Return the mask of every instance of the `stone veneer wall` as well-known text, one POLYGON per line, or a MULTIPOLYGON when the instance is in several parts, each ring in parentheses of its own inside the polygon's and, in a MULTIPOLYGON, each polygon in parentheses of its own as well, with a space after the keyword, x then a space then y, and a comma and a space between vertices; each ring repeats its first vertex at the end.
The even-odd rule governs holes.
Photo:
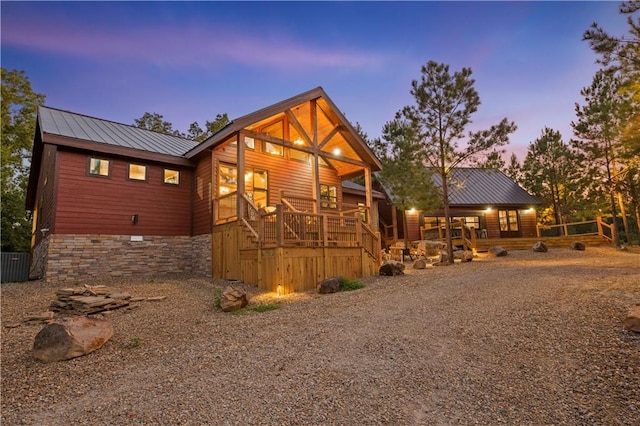
POLYGON ((147 276, 171 274, 177 273, 211 275, 211 235, 194 237, 184 236, 144 236, 142 241, 131 241, 131 235, 104 235, 86 234, 62 235, 54 234, 49 237, 48 251, 44 276, 47 281, 73 282, 104 278, 126 276, 147 276))
POLYGON ((192 263, 193 273, 196 274, 211 277, 212 275, 212 238, 211 234, 205 234, 193 237, 192 238, 192 242, 193 246, 192 251, 193 256, 192 263))

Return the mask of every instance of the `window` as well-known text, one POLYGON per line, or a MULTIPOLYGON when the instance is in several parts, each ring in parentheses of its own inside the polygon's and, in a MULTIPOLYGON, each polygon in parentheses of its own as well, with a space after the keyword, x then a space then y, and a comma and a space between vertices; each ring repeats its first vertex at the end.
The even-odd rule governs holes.
POLYGON ((337 187, 333 185, 329 185, 321 184, 320 187, 320 193, 321 207, 324 208, 337 209, 337 187))
MULTIPOLYGON (((284 139, 284 129, 283 122, 284 121, 280 120, 266 126, 259 130, 260 132, 278 139, 284 139)), ((284 152, 283 146, 275 144, 269 142, 265 142, 264 148, 264 152, 275 155, 283 156, 284 152)))
POLYGON ((499 210, 499 217, 500 231, 518 231, 518 215, 516 210, 499 210))
POLYGON ((218 179, 218 195, 221 196, 237 192, 237 168, 235 165, 231 165, 221 164, 219 168, 218 179))
POLYGON ((306 163, 310 163, 310 156, 308 153, 294 149, 290 149, 289 151, 289 155, 291 159, 302 161, 306 163))
POLYGON ((220 164, 218 168, 218 198, 216 201, 216 222, 221 222, 233 220, 237 217, 237 167, 234 165, 224 164, 220 164))
POLYGON ((284 151, 282 146, 268 142, 265 142, 264 151, 269 154, 283 156, 284 151))
POLYGON ((255 149, 255 142, 254 138, 248 137, 244 137, 245 144, 247 148, 251 149, 255 149))
POLYGON ((167 184, 179 185, 180 181, 180 172, 175 170, 165 169, 164 172, 163 178, 163 182, 167 184))
MULTIPOLYGON (((250 137, 246 137, 246 135, 244 138, 245 146, 250 149, 254 150, 255 148, 255 139, 250 137)), ((230 143, 230 146, 237 146, 237 141, 234 141, 230 143)))
POLYGON ((143 165, 135 164, 129 164, 129 170, 128 175, 129 179, 134 180, 145 181, 146 179, 147 171, 147 167, 143 165))
POLYGON ((268 206, 268 172, 257 170, 253 172, 253 182, 254 200, 254 204, 259 208, 268 206))
POLYGON ((89 174, 91 175, 108 177, 110 174, 110 161, 102 159, 94 158, 90 158, 89 165, 89 174))

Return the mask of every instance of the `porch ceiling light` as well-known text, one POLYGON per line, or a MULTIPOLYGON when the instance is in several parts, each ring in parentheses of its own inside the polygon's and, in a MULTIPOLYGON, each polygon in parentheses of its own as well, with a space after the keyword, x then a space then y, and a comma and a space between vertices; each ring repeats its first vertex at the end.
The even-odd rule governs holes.
POLYGON ((304 145, 304 141, 299 137, 295 139, 293 143, 296 145, 304 145))
POLYGON ((336 148, 333 150, 333 154, 337 156, 341 155, 341 150, 340 148, 336 148))
POLYGON ((492 210, 492 208, 491 207, 487 207, 485 210, 486 213, 490 213, 492 210))

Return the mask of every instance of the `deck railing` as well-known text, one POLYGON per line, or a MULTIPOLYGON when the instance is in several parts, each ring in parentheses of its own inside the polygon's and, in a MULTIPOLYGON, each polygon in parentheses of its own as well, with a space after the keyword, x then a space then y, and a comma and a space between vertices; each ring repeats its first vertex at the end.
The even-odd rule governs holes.
POLYGON ((351 216, 341 215, 321 214, 293 211, 283 204, 279 204, 273 209, 258 209, 247 196, 242 196, 241 221, 253 239, 253 244, 261 246, 347 247, 363 247, 372 257, 379 259, 379 236, 363 223, 358 213, 351 216))
MULTIPOLYGON (((473 226, 468 226, 461 220, 451 221, 451 234, 454 245, 459 246, 463 246, 463 250, 474 250, 476 247, 476 241, 478 237, 476 234, 476 230, 473 226)), ((425 227, 421 229, 422 239, 425 240, 432 240, 436 239, 441 241, 445 241, 446 231, 445 224, 433 227, 425 227), (438 237, 434 239, 436 231, 438 237)))
POLYGON ((555 225, 537 225, 537 237, 549 237, 579 235, 585 236, 590 235, 598 235, 610 241, 614 241, 615 231, 613 225, 609 224, 600 216, 599 216, 594 220, 566 223, 555 225))

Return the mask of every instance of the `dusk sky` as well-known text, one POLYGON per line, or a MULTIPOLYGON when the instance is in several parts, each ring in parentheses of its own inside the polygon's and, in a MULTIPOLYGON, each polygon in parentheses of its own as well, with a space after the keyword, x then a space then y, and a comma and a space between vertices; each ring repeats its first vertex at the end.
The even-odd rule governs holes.
POLYGON ((596 56, 581 38, 594 20, 617 36, 627 33, 625 18, 618 13, 619 2, 165 2, 1 2, 1 66, 25 71, 35 91, 45 94, 47 106, 129 124, 147 112, 158 112, 177 129, 186 132, 193 121, 204 122, 225 111, 233 119, 321 85, 351 122, 359 122, 371 138, 379 136, 383 125, 412 100, 409 92, 411 81, 420 77, 420 67, 430 60, 449 64, 452 71, 470 66, 482 104, 469 129, 484 129, 506 117, 519 126, 506 149, 522 159, 529 143, 536 139, 545 125, 560 131, 567 142, 572 136, 570 122, 575 119, 574 102, 583 102, 579 89, 589 85, 597 68, 596 56))

